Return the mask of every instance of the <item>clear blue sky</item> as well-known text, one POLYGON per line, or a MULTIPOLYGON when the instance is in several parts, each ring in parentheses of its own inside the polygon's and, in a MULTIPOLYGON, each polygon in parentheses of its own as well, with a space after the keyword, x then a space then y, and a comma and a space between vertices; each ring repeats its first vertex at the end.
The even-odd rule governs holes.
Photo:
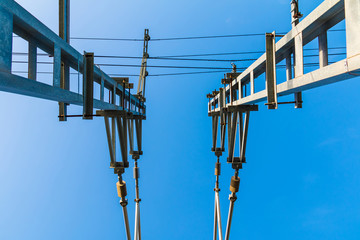
MULTIPOLYGON (((277 111, 269 111, 260 103, 260 111, 251 115, 247 153, 247 162, 240 174, 241 184, 234 212, 231 239, 286 239, 300 240, 339 239, 356 240, 360 238, 360 147, 360 114, 358 110, 360 78, 350 80, 305 92, 303 109, 295 109, 291 106, 281 106, 277 111)), ((64 123, 58 122, 58 103, 0 92, 0 116, 0 239, 125 239, 121 209, 115 186, 117 178, 109 167, 109 157, 103 119, 90 120, 72 119, 64 123)), ((214 169, 215 157, 211 150, 211 121, 207 114, 206 94, 219 87, 223 73, 216 74, 158 77, 149 77, 147 84, 147 119, 144 124, 144 154, 139 162, 141 173, 140 185, 143 239, 212 239, 214 195, 214 169)), ((72 0, 71 5, 71 35, 75 37, 107 37, 142 38, 144 28, 149 28, 152 38, 272 32, 286 32, 290 30, 290 0, 217 1, 117 0, 72 0)), ((252 51, 264 50, 264 36, 226 39, 150 42, 149 50, 150 56, 185 54, 252 51)), ((78 41, 72 40, 72 45, 80 51, 93 51, 97 54, 141 56, 142 43, 78 41)), ((58 0, 17 0, 21 5, 56 32, 58 31, 58 0)), ((228 209, 228 188, 233 171, 222 157, 223 169, 221 179, 221 207, 224 226, 228 209)), ((133 230, 134 210, 134 187, 131 168, 124 177, 128 184, 130 222, 133 230)), ((150 60, 149 65, 219 66, 229 67, 227 63, 174 62, 150 60)), ((330 33, 329 47, 345 46, 344 33, 330 33)), ((307 16, 322 0, 301 1, 301 12, 307 16)), ((109 73, 139 73, 137 68, 102 68, 109 73)), ((14 45, 15 51, 25 51, 25 44, 17 39, 14 45)), ((150 74, 182 71, 178 70, 149 69, 150 74)), ((114 60, 114 63, 137 64, 141 61, 114 60)), ((39 81, 52 81, 51 75, 41 75, 39 81)), ((79 114, 82 108, 71 106, 70 113, 79 114)), ((24 70, 26 66, 14 65, 14 70, 24 70)), ((72 83, 77 86, 77 77, 73 75, 72 83)), ((243 58, 253 58, 259 55, 244 55, 243 58)), ((279 81, 284 81, 284 75, 279 74, 279 81)), ((244 62, 238 66, 247 66, 251 62, 244 62)), ((336 28, 344 28, 343 22, 336 28)), ((46 71, 45 66, 38 69, 46 71)), ((99 58, 98 62, 107 62, 99 58)))

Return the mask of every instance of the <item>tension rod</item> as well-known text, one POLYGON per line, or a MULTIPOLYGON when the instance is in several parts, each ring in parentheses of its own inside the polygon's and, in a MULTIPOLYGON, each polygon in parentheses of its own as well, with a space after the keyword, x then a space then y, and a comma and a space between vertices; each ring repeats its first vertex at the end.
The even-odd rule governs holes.
POLYGON ((134 236, 134 240, 141 240, 141 233, 140 214, 140 202, 141 200, 139 196, 139 183, 138 179, 140 178, 140 174, 137 159, 138 161, 138 157, 137 155, 133 155, 134 161, 134 175, 135 183, 136 197, 134 201, 136 202, 135 217, 135 223, 134 236))
POLYGON ((227 223, 226 231, 225 236, 225 240, 229 240, 230 235, 230 231, 232 219, 234 204, 237 199, 236 193, 238 192, 240 183, 240 178, 238 177, 239 171, 239 169, 235 169, 235 173, 233 177, 231 178, 230 189, 231 193, 229 196, 230 203, 228 216, 227 223))
POLYGON ((220 211, 219 192, 220 191, 219 184, 219 177, 221 173, 221 165, 220 161, 221 151, 216 151, 215 153, 217 157, 217 161, 215 165, 215 171, 216 181, 214 190, 215 192, 215 197, 214 216, 214 226, 213 239, 216 240, 217 238, 218 232, 219 234, 219 240, 223 240, 222 231, 221 216, 220 211))
POLYGON ((119 173, 118 176, 118 180, 120 180, 116 183, 118 195, 121 199, 120 200, 120 205, 122 206, 124 219, 125 226, 127 237, 128 240, 131 240, 131 236, 130 232, 129 221, 128 217, 127 206, 128 202, 126 198, 127 194, 126 186, 126 182, 122 180, 122 173, 119 173))

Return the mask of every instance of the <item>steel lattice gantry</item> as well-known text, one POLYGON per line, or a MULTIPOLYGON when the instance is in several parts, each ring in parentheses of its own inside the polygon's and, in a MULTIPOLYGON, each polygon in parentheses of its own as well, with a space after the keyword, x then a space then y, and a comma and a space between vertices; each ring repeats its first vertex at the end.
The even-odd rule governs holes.
MULTIPOLYGON (((275 57, 275 61, 268 67, 272 67, 276 68, 276 64, 287 59, 287 81, 280 84, 267 83, 274 86, 273 94, 277 96, 283 96, 300 92, 325 85, 356 77, 360 71, 360 2, 357 0, 326 0, 312 12, 276 43, 274 47, 274 52, 269 55, 275 57), (345 19, 346 25, 346 52, 347 56, 343 60, 330 64, 328 62, 327 31, 338 23, 345 19), (303 47, 317 37, 319 40, 319 69, 308 73, 304 75, 303 47), (293 66, 291 60, 292 54, 294 59, 293 66)), ((272 59, 266 58, 268 53, 265 53, 237 77, 231 80, 230 84, 224 88, 226 99, 225 107, 252 104, 258 103, 265 100, 269 97, 276 98, 268 95, 269 85, 266 90, 256 92, 254 87, 257 77, 264 73, 268 73, 266 64, 272 59), (244 85, 250 85, 250 94, 246 95, 243 89, 244 85)), ((220 112, 219 98, 221 94, 217 93, 209 102, 208 113, 220 112)), ((276 83, 276 76, 267 74, 267 82, 272 82, 276 83)), ((277 108, 277 101, 274 103, 277 108)))
MULTIPOLYGON (((236 131, 236 129, 231 130, 231 121, 226 122, 226 118, 235 111, 249 112, 254 104, 267 100, 268 109, 276 109, 280 103, 293 103, 297 109, 302 107, 301 91, 310 89, 360 76, 360 0, 326 0, 305 18, 297 24, 293 24, 292 30, 275 43, 276 32, 266 34, 266 52, 242 73, 228 73, 222 81, 225 87, 209 95, 208 113, 213 119, 213 128, 214 136, 217 136, 218 124, 223 127, 229 123, 229 143, 233 144, 231 131, 236 131), (346 58, 337 62, 329 64, 328 57, 328 42, 327 31, 344 19, 346 24, 346 58), (306 74, 304 72, 303 48, 307 44, 318 37, 319 49, 319 68, 306 74), (276 65, 286 59, 286 81, 277 85, 276 65), (257 77, 266 73, 265 90, 255 92, 255 85, 257 77), (279 102, 277 97, 294 94, 294 102, 279 102), (244 90, 248 86, 249 92, 244 90), (220 117, 221 121, 216 120, 220 117)), ((228 161, 234 164, 232 159, 239 160, 235 158, 233 148, 229 145, 229 152, 228 161)), ((213 138, 213 150, 215 152, 216 138, 213 138)), ((220 134, 224 135, 226 131, 222 129, 220 134)), ((245 124, 243 133, 247 133, 245 124)), ((224 151, 223 142, 220 150, 224 151)), ((246 156, 241 156, 242 162, 246 156)), ((246 135, 241 138, 246 140, 246 135)), ((245 154, 245 149, 240 150, 245 154)))
POLYGON ((69 45, 69 10, 70 0, 59 0, 59 36, 52 31, 13 0, 0 0, 0 91, 13 93, 55 101, 59 102, 59 121, 66 121, 67 113, 67 105, 71 104, 83 106, 83 112, 81 116, 85 119, 92 119, 94 115, 93 108, 98 109, 96 115, 104 117, 110 156, 110 166, 119 177, 117 185, 118 193, 121 198, 120 203, 123 209, 127 237, 131 240, 127 211, 126 186, 121 176, 129 166, 128 155, 130 153, 135 161, 134 176, 136 183, 136 196, 135 239, 141 240, 140 221, 140 203, 138 183, 139 175, 139 169, 136 163, 142 153, 142 121, 146 118, 145 95, 145 82, 147 74, 148 44, 150 38, 148 29, 145 30, 143 56, 139 82, 139 88, 136 95, 132 95, 130 91, 133 87, 128 78, 112 78, 94 65, 94 53, 87 53, 81 54, 69 45), (28 42, 28 78, 12 74, 12 57, 13 33, 28 42), (42 83, 37 81, 37 52, 39 48, 53 58, 53 80, 52 85, 42 83), (82 83, 83 89, 82 94, 70 91, 70 68, 83 75, 82 83), (94 98, 94 84, 98 84, 100 88, 100 100, 94 98), (116 139, 118 135, 120 150, 120 161, 116 156, 116 139), (107 90, 109 91, 109 102, 105 101, 104 97, 107 90))
POLYGON ((225 150, 225 135, 228 134, 228 154, 227 161, 235 170, 235 174, 232 178, 230 189, 231 193, 229 197, 230 203, 225 239, 229 239, 233 208, 239 186, 240 179, 238 175, 238 171, 246 161, 245 154, 250 111, 258 111, 257 103, 267 100, 268 109, 277 109, 279 104, 294 104, 296 108, 302 108, 302 91, 360 76, 360 0, 326 0, 305 18, 299 21, 302 15, 299 11, 298 0, 292 0, 292 29, 277 42, 275 40, 278 36, 275 32, 266 34, 266 52, 242 73, 237 73, 235 68, 232 73, 227 73, 222 81, 223 87, 207 95, 209 99, 208 113, 212 120, 213 143, 212 148, 218 160, 215 169, 216 180, 215 191, 214 240, 216 240, 219 233, 219 239, 223 239, 218 204, 220 165, 219 158, 225 150), (345 19, 346 30, 346 57, 334 63, 328 63, 328 30, 345 19), (304 46, 318 38, 319 50, 318 54, 319 60, 319 68, 304 75, 304 46), (286 60, 286 81, 277 85, 277 64, 286 60), (261 81, 260 77, 264 73, 266 77, 264 90, 256 91, 255 84, 261 81), (294 101, 288 102, 280 102, 278 98, 286 95, 294 95, 294 101), (238 146, 239 152, 235 157, 236 139, 240 139, 238 146))
POLYGON ((91 63, 91 54, 86 55, 82 55, 61 38, 23 8, 13 0, 0 0, 0 19, 1 23, 0 36, 0 90, 39 98, 83 106, 86 104, 93 104, 93 108, 105 110, 126 110, 135 115, 145 116, 145 104, 135 96, 130 94, 123 86, 91 63), (84 75, 84 86, 91 86, 95 83, 100 84, 100 100, 94 99, 90 100, 92 89, 88 88, 88 92, 85 90, 82 94, 78 94, 60 87, 61 63, 84 75), (29 74, 28 78, 18 76, 11 73, 12 57, 12 45, 13 33, 26 40, 29 44, 29 74), (37 53, 36 48, 40 49, 52 56, 54 65, 53 74, 53 84, 49 85, 36 81, 36 57, 37 53), (109 102, 104 101, 104 94, 105 88, 111 92, 112 100, 109 102), (115 104, 116 96, 120 97, 124 96, 127 104, 115 104), (87 83, 87 79, 94 81, 87 83), (92 65, 94 67, 89 69, 92 65))

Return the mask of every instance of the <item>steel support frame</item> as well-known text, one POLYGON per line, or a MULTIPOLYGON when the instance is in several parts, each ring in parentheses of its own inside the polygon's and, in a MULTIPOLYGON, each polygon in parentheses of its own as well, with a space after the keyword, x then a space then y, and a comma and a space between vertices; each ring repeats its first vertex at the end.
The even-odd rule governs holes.
POLYGON ((228 155, 227 162, 232 164, 233 169, 242 169, 242 163, 246 163, 246 156, 245 158, 248 132, 250 112, 253 111, 258 111, 258 105, 243 105, 241 106, 231 106, 227 107, 228 127, 228 155), (236 141, 237 129, 239 129, 239 156, 235 157, 235 149, 236 141))
MULTIPOLYGON (((0 91, 9 92, 61 102, 83 106, 84 102, 83 95, 61 88, 61 62, 84 75, 85 63, 83 55, 78 52, 59 36, 48 28, 13 0, 0 0, 0 19, 2 23, 2 27, 0 31, 0 41, 1 45, 0 54, 0 91), (12 44, 12 36, 14 33, 29 42, 29 71, 28 78, 26 78, 11 74, 12 44), (53 56, 54 63, 53 84, 49 85, 36 81, 36 51, 38 48, 53 56)), ((100 95, 104 96, 105 89, 114 90, 116 96, 124 93, 128 96, 128 91, 94 65, 94 82, 102 85, 100 95)), ((103 98, 101 100, 93 99, 93 108, 109 110, 127 110, 129 106, 119 106, 114 103, 105 102, 103 98)), ((131 101, 130 112, 136 115, 145 116, 146 109, 144 103, 133 95, 130 95, 131 101)))
MULTIPOLYGON (((348 79, 358 76, 360 69, 360 38, 358 30, 360 26, 359 7, 359 0, 326 0, 305 18, 297 24, 293 26, 292 30, 279 40, 276 44, 276 52, 275 54, 276 64, 287 58, 287 81, 276 85, 278 96, 283 96, 291 94, 295 94, 295 107, 301 107, 302 100, 300 93, 303 91, 348 79), (347 57, 340 61, 330 64, 326 64, 327 43, 325 45, 326 31, 345 19, 346 25, 347 57), (319 58, 321 58, 321 68, 304 75, 303 69, 304 65, 303 60, 303 46, 315 39, 319 38, 320 49, 319 54, 319 58), (291 64, 290 57, 294 53, 294 77, 292 77, 291 64)), ((255 81, 257 77, 266 72, 266 54, 264 54, 252 64, 233 81, 231 85, 255 81)), ((247 105, 261 102, 267 100, 267 90, 254 92, 243 98, 238 97, 234 102, 225 104, 228 106, 247 105)), ((215 104, 220 96, 218 93, 217 95, 209 101, 209 112, 220 112, 220 107, 215 104)), ((228 94, 230 87, 226 86, 226 94, 228 94)))
POLYGON ((143 154, 142 149, 142 122, 145 118, 145 117, 133 114, 127 111, 119 110, 97 110, 96 114, 104 117, 107 138, 110 156, 110 167, 113 168, 116 174, 122 169, 129 167, 128 154, 133 155, 133 158, 137 160, 139 156, 143 154), (115 154, 116 144, 116 131, 119 140, 121 155, 121 161, 117 161, 116 152, 115 154), (135 149, 134 139, 136 140, 137 149, 135 149), (136 138, 134 136, 134 131, 136 131, 136 138), (110 118, 112 123, 116 123, 110 125, 110 118))

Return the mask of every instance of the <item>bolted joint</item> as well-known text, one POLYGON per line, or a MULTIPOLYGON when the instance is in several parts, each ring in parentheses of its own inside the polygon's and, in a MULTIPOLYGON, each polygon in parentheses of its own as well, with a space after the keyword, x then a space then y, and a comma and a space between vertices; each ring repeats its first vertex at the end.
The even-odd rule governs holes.
POLYGON ((121 199, 125 199, 126 195, 127 197, 126 182, 124 181, 120 182, 122 183, 118 182, 116 183, 118 195, 121 199))
POLYGON ((235 193, 231 193, 229 196, 229 200, 232 202, 235 202, 237 199, 237 197, 235 193))
POLYGON ((240 182, 240 178, 238 177, 233 176, 231 179, 230 187, 230 191, 235 194, 237 191, 238 193, 240 182))
POLYGON ((129 202, 125 199, 123 200, 122 198, 120 201, 120 204, 122 207, 126 207, 128 203, 129 202))
POLYGON ((139 198, 135 199, 134 198, 134 202, 139 203, 141 202, 141 199, 139 198))
POLYGON ((214 189, 215 192, 220 192, 220 188, 217 187, 215 188, 214 189))
POLYGON ((215 156, 218 157, 222 156, 223 149, 221 148, 215 148, 215 156))
POLYGON ((232 80, 231 78, 223 78, 222 80, 221 78, 221 83, 224 84, 229 84, 233 81, 232 80))
POLYGON ((125 171, 124 167, 118 167, 114 166, 114 174, 117 174, 120 179, 121 177, 121 176, 125 171))

